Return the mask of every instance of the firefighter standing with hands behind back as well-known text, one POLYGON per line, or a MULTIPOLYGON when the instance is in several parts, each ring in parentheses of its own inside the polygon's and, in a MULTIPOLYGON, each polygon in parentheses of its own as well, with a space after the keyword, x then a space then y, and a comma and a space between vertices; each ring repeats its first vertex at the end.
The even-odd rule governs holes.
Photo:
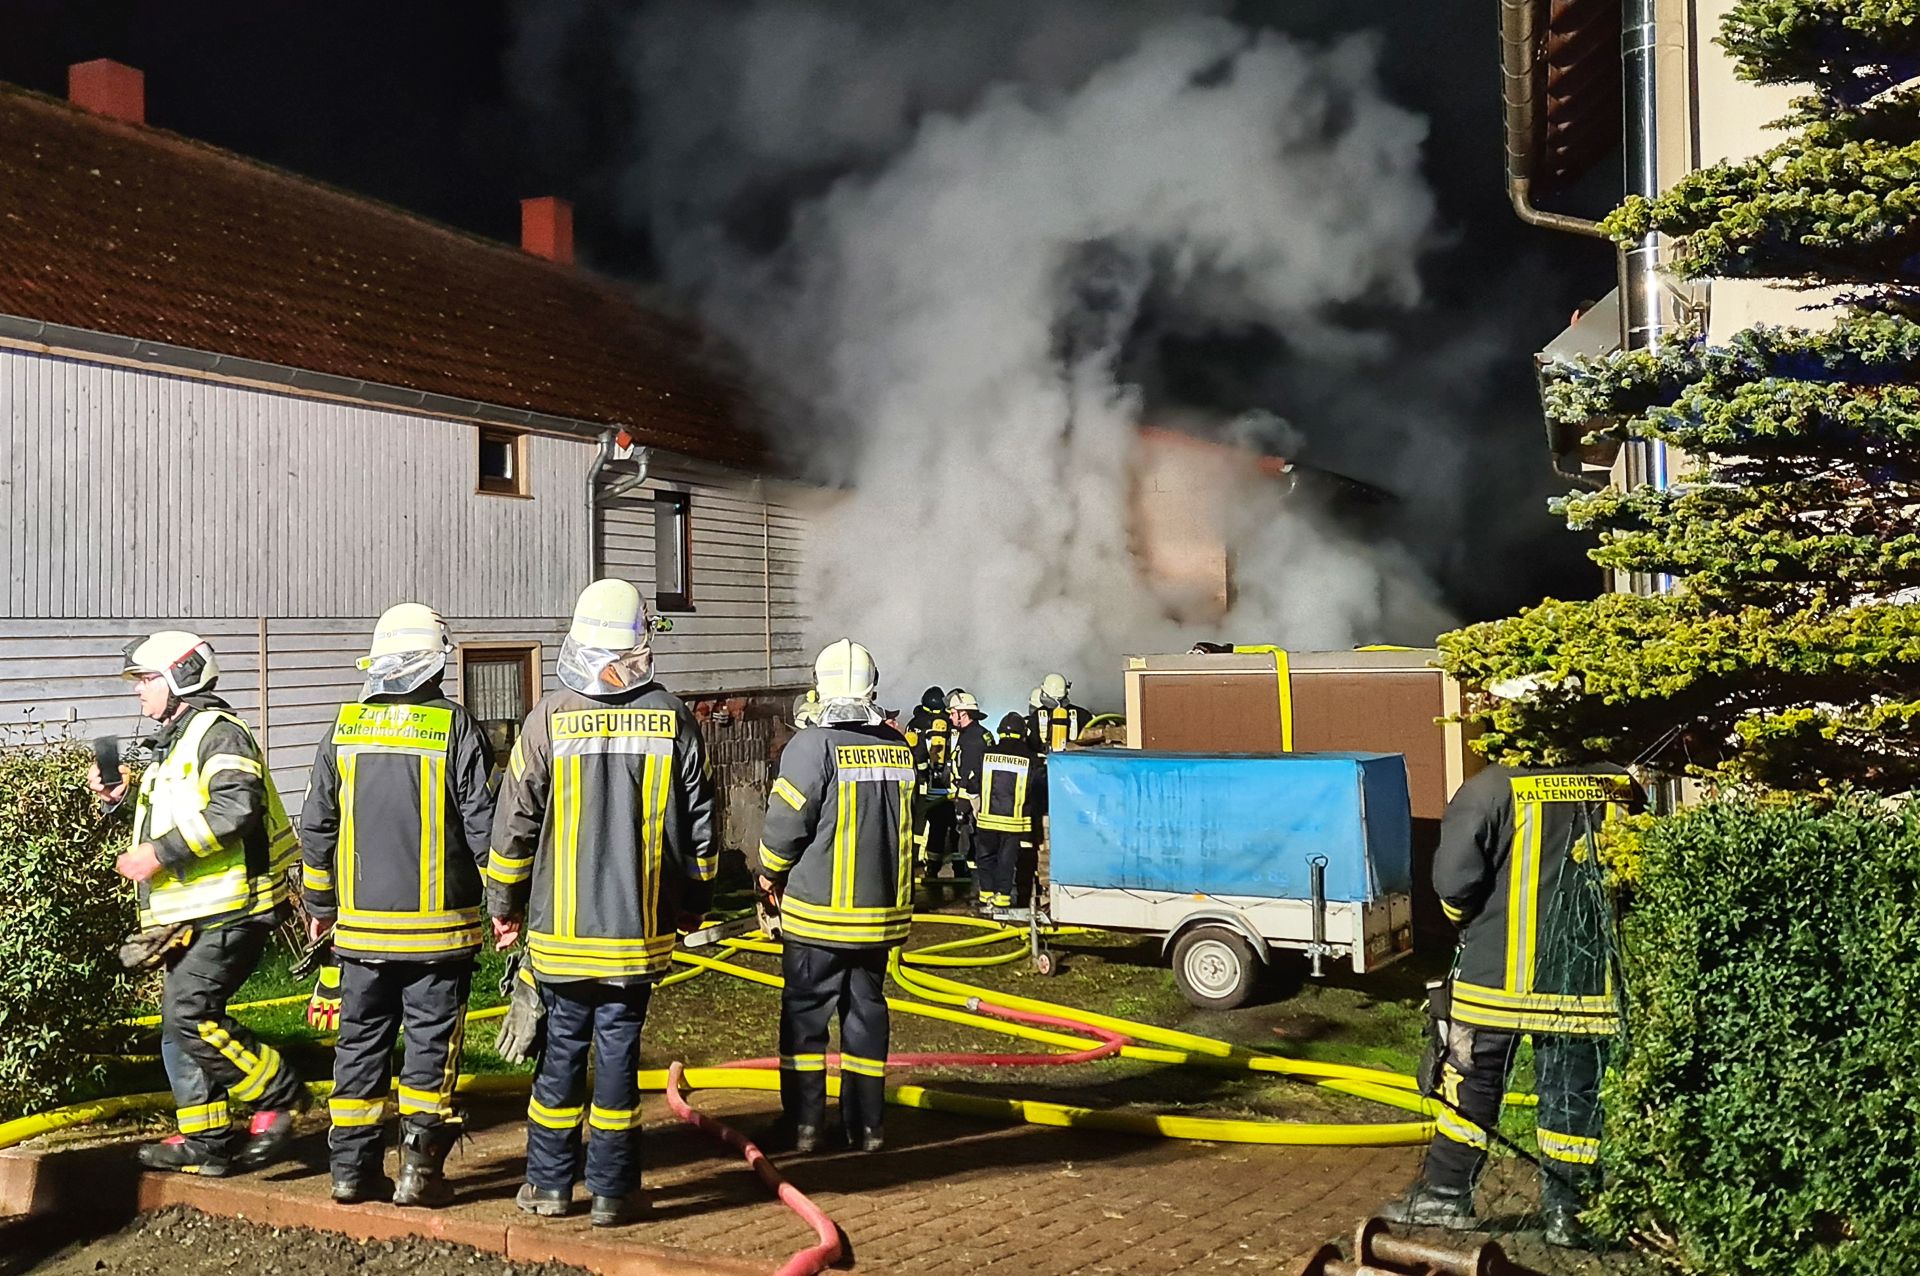
POLYGON ((552 1217, 568 1213, 581 1151, 583 1121, 591 1130, 584 1157, 593 1226, 616 1226, 641 1210, 637 1073, 641 1035, 653 986, 667 973, 679 929, 693 930, 710 902, 719 857, 714 835, 712 781, 698 726, 688 707, 654 681, 650 623, 637 589, 626 581, 603 578, 582 592, 557 665, 562 688, 546 695, 530 714, 510 757, 500 793, 486 878, 497 947, 511 947, 525 929, 533 974, 545 1011, 546 1038, 530 1097, 526 1179, 515 1200, 523 1211, 552 1217), (595 1061, 590 1105, 587 1090, 589 1052, 595 1061))
POLYGON ((453 1108, 471 979, 483 932, 481 870, 488 852, 493 803, 487 784, 493 758, 483 730, 467 710, 444 697, 442 681, 451 647, 442 617, 421 603, 389 607, 376 624, 359 701, 340 706, 332 732, 318 747, 301 821, 304 893, 314 940, 332 928, 340 1007, 330 1112, 331 1194, 346 1203, 390 1196, 394 1204, 438 1206, 453 1196, 442 1167, 460 1129, 453 1108), (397 1096, 402 1135, 398 1183, 384 1181, 382 1130, 391 1082, 394 1046, 404 1024, 405 1033, 397 1096))
POLYGON ((814 669, 822 703, 821 724, 797 734, 782 755, 758 853, 761 890, 778 900, 781 915, 784 986, 779 1037, 782 1126, 777 1136, 800 1153, 816 1151, 825 1135, 826 1055, 830 1022, 837 1008, 841 1025, 841 1109, 845 1139, 852 1147, 875 1152, 884 1145, 883 1106, 889 1023, 883 988, 889 952, 907 938, 912 912, 915 755, 882 720, 873 700, 879 675, 866 648, 844 639, 821 651, 814 669))
MULTIPOLYGON (((138 1151, 143 1166, 213 1176, 266 1164, 280 1155, 293 1135, 294 1117, 311 1103, 293 1069, 230 1015, 227 1002, 254 970, 287 906, 287 873, 297 856, 297 841, 250 729, 214 691, 220 673, 212 646, 191 632, 162 631, 128 645, 122 676, 136 682, 142 713, 161 725, 153 741, 155 755, 137 789, 132 848, 116 860, 117 872, 135 883, 142 934, 170 934, 161 1006, 161 1056, 175 1100, 179 1134, 138 1151), (254 1106, 244 1146, 230 1125, 229 1099, 254 1106)), ((94 764, 88 786, 112 806, 128 797, 127 773, 105 778, 94 764)))

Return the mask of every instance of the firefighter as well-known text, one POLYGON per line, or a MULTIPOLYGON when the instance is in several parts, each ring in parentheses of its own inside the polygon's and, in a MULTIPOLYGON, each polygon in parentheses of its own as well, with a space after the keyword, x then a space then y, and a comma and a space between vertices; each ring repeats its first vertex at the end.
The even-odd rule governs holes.
POLYGON ((1462 929, 1441 1061, 1438 1127, 1420 1178, 1406 1195, 1381 1212, 1389 1221, 1462 1229, 1474 1228, 1473 1190, 1498 1121, 1509 1069, 1521 1034, 1532 1037, 1539 1099, 1538 1129, 1545 1238, 1554 1245, 1579 1246, 1586 1240, 1578 1217, 1597 1182, 1601 1114, 1598 1091, 1611 1040, 1619 1029, 1618 994, 1608 953, 1610 911, 1594 857, 1595 834, 1602 824, 1637 800, 1636 788, 1624 770, 1602 764, 1583 768, 1526 771, 1491 765, 1463 785, 1446 807, 1432 876, 1446 915, 1462 929))
POLYGON ((980 901, 983 911, 1011 908, 1030 902, 1037 855, 1037 837, 1045 807, 1045 759, 1027 742, 1028 721, 1018 713, 1007 713, 1000 722, 997 742, 982 755, 977 823, 975 838, 980 901))
POLYGON ((879 676, 867 649, 845 638, 822 650, 814 669, 823 707, 821 725, 797 735, 781 758, 758 853, 761 890, 778 900, 782 924, 784 985, 779 1040, 782 1119, 774 1138, 804 1154, 819 1149, 826 1130, 826 1058, 830 1021, 837 1007, 840 1019, 842 1127, 848 1145, 871 1153, 884 1147, 883 1097, 890 1022, 882 989, 890 950, 906 940, 911 920, 913 880, 913 804, 918 777, 914 754, 881 720, 873 700, 879 676))
POLYGON ((985 752, 993 743, 992 735, 983 724, 983 714, 974 696, 963 689, 956 689, 948 695, 948 711, 953 724, 953 776, 954 798, 953 819, 957 858, 975 878, 976 904, 983 905, 982 888, 978 877, 976 837, 981 768, 985 752))
MULTIPOLYGON (((220 672, 212 646, 191 632, 162 631, 127 645, 122 676, 136 682, 141 712, 161 725, 153 741, 154 756, 137 789, 132 847, 117 858, 116 871, 134 883, 143 936, 169 936, 161 1008, 161 1055, 174 1097, 179 1134, 138 1150, 143 1166, 214 1176, 266 1164, 280 1157, 310 1099, 291 1066, 228 1014, 227 1002, 253 971, 287 909, 289 872, 297 856, 297 841, 252 731, 215 692, 220 672), (253 1107, 244 1143, 230 1122, 230 1100, 253 1107)), ((128 773, 105 778, 94 764, 88 786, 112 808, 129 796, 128 773)))
POLYGON ((395 1204, 437 1206, 452 1199, 443 1163, 461 1128, 453 1109, 470 983, 483 935, 481 870, 487 858, 493 802, 488 786, 493 754, 478 720, 444 695, 442 681, 452 647, 440 615, 420 603, 401 603, 378 619, 368 655, 358 662, 366 677, 357 701, 340 706, 331 733, 318 746, 300 826, 304 853, 303 886, 314 941, 331 929, 339 1006, 330 1112, 331 1195, 345 1204, 389 1196, 395 1204), (397 1182, 384 1181, 382 1130, 392 1078, 394 1046, 404 1024, 404 1045, 397 1092, 402 1141, 397 1182))
POLYGON ((906 739, 914 754, 919 777, 914 826, 920 873, 924 878, 934 878, 954 852, 954 813, 952 783, 952 725, 946 710, 946 693, 938 686, 929 686, 907 722, 906 739))
POLYGON ((1043 680, 1032 709, 1033 747, 1043 754, 1063 748, 1077 740, 1089 717, 1085 710, 1069 699, 1070 685, 1061 673, 1049 673, 1043 680))
POLYGON ((585 1171, 593 1226, 617 1226, 641 1212, 637 1071, 640 1039, 653 987, 668 970, 677 930, 697 929, 710 900, 718 862, 710 768, 695 719, 688 707, 654 681, 649 619, 637 589, 626 581, 603 578, 582 592, 557 664, 561 688, 546 695, 529 715, 506 769, 493 828, 487 895, 497 948, 510 948, 525 932, 532 971, 545 1011, 546 1039, 530 1097, 526 1180, 515 1198, 520 1210, 545 1216, 568 1214, 586 1125, 585 1171), (587 1095, 588 1054, 594 1057, 592 1096, 587 1095))

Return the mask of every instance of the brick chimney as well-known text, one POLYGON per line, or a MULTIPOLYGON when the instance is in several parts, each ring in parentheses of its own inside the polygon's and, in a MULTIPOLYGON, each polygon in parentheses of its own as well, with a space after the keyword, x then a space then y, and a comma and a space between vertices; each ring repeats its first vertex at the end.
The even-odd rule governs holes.
POLYGON ((86 110, 135 124, 145 124, 144 93, 144 74, 139 70, 110 59, 98 59, 70 65, 68 96, 72 103, 86 110))
POLYGON ((551 196, 522 200, 522 247, 528 253, 564 265, 571 265, 574 260, 573 231, 573 207, 568 201, 551 196))

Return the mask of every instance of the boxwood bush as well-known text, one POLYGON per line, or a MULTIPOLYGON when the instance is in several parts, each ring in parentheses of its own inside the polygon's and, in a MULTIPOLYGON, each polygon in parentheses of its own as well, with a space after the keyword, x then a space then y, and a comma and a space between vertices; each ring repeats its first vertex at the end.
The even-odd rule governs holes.
POLYGON ((90 752, 70 745, 0 747, 0 1120, 67 1102, 98 1084, 103 1062, 96 1054, 100 1029, 132 1012, 133 982, 121 971, 115 949, 133 924, 132 894, 112 866, 130 831, 129 813, 105 819, 84 783, 90 752))
POLYGON ((1726 800, 1709 803, 1638 829, 1633 902, 1621 939, 1630 992, 1629 1047, 1608 1084, 1606 1161, 1610 1178, 1597 1219, 1606 1231, 1654 1247, 1685 1272, 1815 1275, 1900 1271, 1920 1253, 1920 811, 1851 797, 1831 804, 1726 800))

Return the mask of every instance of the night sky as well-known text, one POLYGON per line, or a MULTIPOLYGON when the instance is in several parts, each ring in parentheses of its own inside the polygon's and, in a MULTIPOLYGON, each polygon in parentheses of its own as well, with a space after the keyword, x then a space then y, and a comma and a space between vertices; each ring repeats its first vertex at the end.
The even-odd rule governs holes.
MULTIPOLYGON (((598 98, 589 66, 575 96, 608 103, 604 115, 576 111, 578 136, 538 137, 506 78, 515 12, 507 0, 211 3, 206 0, 0 0, 0 80, 63 96, 68 63, 112 57, 145 71, 150 122, 490 237, 517 241, 518 198, 555 193, 576 200, 578 240, 598 268, 645 279, 653 268, 644 227, 621 225, 595 172, 600 155, 625 129, 626 96, 610 85, 598 98)), ((1498 614, 1542 596, 1592 594, 1598 577, 1580 556, 1583 545, 1545 512, 1544 499, 1559 486, 1551 476, 1534 394, 1529 355, 1560 331, 1574 305, 1611 287, 1612 253, 1598 243, 1525 227, 1511 214, 1504 197, 1496 19, 1494 4, 1435 4, 1430 0, 1379 0, 1371 5, 1317 0, 1240 0, 1235 16, 1314 38, 1370 25, 1380 31, 1384 77, 1392 97, 1432 119, 1426 169, 1452 240, 1428 262, 1427 282, 1435 306, 1498 316, 1514 347, 1492 375, 1488 465, 1537 478, 1537 490, 1506 513, 1516 531, 1494 561, 1456 563, 1446 574, 1449 592, 1467 619, 1498 614)), ((1593 175, 1567 212, 1601 212, 1617 193, 1617 163, 1593 175)))

